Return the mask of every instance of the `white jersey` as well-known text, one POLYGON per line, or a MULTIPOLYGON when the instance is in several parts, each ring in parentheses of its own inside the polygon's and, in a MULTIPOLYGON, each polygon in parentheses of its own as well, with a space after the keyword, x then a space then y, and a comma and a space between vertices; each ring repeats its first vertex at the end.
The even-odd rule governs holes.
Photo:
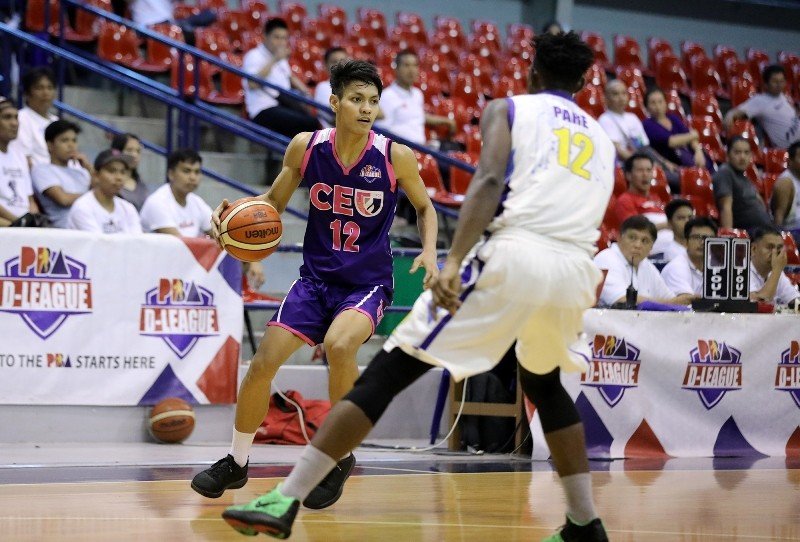
POLYGON ((596 121, 565 94, 548 92, 532 95, 524 95, 508 98, 512 150, 506 176, 506 192, 489 230, 493 232, 506 228, 521 229, 580 247, 592 256, 596 250, 594 244, 599 236, 598 229, 604 215, 614 184, 615 149, 609 137, 596 121))

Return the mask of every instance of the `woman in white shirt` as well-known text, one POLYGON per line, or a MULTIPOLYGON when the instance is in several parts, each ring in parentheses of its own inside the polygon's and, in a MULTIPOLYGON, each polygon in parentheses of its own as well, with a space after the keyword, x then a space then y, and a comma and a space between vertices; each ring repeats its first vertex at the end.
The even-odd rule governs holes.
POLYGON ((26 106, 19 110, 18 116, 19 124, 19 131, 13 146, 25 155, 31 168, 37 164, 50 164, 50 157, 44 137, 46 127, 59 118, 51 112, 55 98, 55 77, 51 69, 47 67, 38 67, 30 70, 24 74, 21 80, 26 106))

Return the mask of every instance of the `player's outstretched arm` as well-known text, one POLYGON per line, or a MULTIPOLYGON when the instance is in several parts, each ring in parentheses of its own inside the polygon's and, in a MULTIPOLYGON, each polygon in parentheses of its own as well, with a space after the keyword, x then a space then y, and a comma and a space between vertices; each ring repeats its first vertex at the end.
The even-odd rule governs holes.
POLYGON ((434 208, 420 175, 417 160, 412 150, 404 144, 392 143, 392 162, 399 184, 403 189, 416 212, 418 225, 423 247, 422 252, 413 262, 410 272, 414 274, 421 265, 425 270, 425 276, 423 280, 424 287, 429 287, 431 282, 438 274, 436 247, 438 232, 438 219, 434 208))
POLYGON ((504 189, 504 178, 511 147, 511 134, 508 119, 508 105, 505 98, 491 101, 482 114, 481 129, 483 145, 478 165, 463 203, 451 249, 439 278, 432 286, 432 290, 435 304, 454 312, 459 305, 458 298, 460 286, 459 267, 465 256, 478 241, 494 217, 504 189))
MULTIPOLYGON (((293 193, 301 181, 300 170, 305 150, 313 134, 309 132, 303 132, 294 137, 290 142, 285 153, 282 169, 270 189, 258 198, 271 205, 280 213, 284 211, 293 193)), ((220 216, 230 203, 228 199, 224 199, 212 213, 210 236, 219 243, 219 236, 220 216)))

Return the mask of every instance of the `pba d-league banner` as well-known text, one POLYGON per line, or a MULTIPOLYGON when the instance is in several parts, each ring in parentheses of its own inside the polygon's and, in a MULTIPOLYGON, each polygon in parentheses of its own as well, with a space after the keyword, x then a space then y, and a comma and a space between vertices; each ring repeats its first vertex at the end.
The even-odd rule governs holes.
MULTIPOLYGON (((562 382, 576 403, 584 424, 589 455, 596 458, 660 457, 789 456, 800 455, 800 316, 784 314, 655 313, 609 310, 589 310, 584 317, 584 329, 591 343, 592 355, 589 371, 583 374, 562 374, 562 382)), ((531 425, 534 438, 534 458, 545 458, 550 455, 536 414, 531 425)))
POLYGON ((0 234, 0 404, 113 405, 151 405, 166 397, 180 397, 191 403, 234 403, 243 319, 241 292, 241 265, 206 239, 182 239, 169 235, 101 235, 75 231, 5 228, 0 234))

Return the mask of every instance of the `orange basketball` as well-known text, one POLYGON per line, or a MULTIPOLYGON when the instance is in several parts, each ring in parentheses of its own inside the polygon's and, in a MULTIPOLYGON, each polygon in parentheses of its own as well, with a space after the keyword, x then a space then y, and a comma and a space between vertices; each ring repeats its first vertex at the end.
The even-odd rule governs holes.
POLYGON ((220 236, 226 251, 234 257, 245 262, 252 262, 259 261, 270 255, 278 248, 282 235, 282 224, 279 213, 274 207, 257 198, 243 198, 235 201, 224 210, 220 217, 220 236))
POLYGON ((148 422, 148 428, 151 434, 157 441, 165 443, 178 443, 188 438, 194 429, 195 421, 195 415, 191 406, 181 398, 167 398, 155 405, 151 411, 148 422))

